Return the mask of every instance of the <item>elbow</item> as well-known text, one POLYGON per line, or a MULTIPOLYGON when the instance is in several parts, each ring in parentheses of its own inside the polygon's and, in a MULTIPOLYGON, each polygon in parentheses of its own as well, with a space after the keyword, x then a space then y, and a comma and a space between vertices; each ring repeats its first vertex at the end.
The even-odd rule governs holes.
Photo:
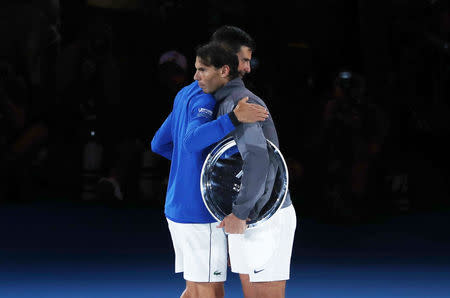
POLYGON ((161 144, 156 140, 154 138, 151 142, 151 148, 152 152, 157 153, 155 154, 160 154, 162 153, 162 149, 161 146, 162 148, 161 144))
POLYGON ((155 153, 159 153, 157 152, 158 148, 157 143, 154 138, 153 140, 152 138, 151 145, 151 150, 155 153))
POLYGON ((270 162, 269 154, 266 148, 261 148, 254 146, 256 147, 250 147, 250 149, 248 153, 248 159, 258 163, 260 165, 266 167, 268 167, 270 162))
POLYGON ((248 152, 243 156, 244 162, 244 166, 250 169, 259 169, 255 172, 255 176, 260 177, 257 179, 261 179, 266 176, 267 173, 269 169, 270 163, 270 159, 267 150, 253 150, 249 152, 248 152))
POLYGON ((185 149, 186 150, 191 153, 197 152, 201 150, 202 150, 201 146, 198 146, 191 136, 186 136, 183 141, 183 146, 185 149))
POLYGON ((189 142, 184 142, 183 147, 184 145, 185 150, 190 153, 194 153, 200 151, 200 148, 197 148, 196 146, 189 142))
POLYGON ((190 152, 190 153, 194 151, 193 148, 192 143, 188 137, 185 137, 183 141, 183 146, 186 151, 190 152))

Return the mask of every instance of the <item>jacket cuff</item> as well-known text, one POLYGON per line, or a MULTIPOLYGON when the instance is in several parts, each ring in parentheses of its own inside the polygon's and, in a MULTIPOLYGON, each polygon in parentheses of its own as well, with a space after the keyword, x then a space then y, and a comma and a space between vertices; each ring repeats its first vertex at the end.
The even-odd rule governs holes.
POLYGON ((237 118, 234 112, 235 111, 232 111, 228 113, 228 115, 233 125, 236 127, 241 123, 237 118))
POLYGON ((236 217, 237 217, 242 220, 247 220, 248 216, 249 216, 249 212, 245 212, 245 211, 243 212, 238 210, 238 208, 234 208, 234 207, 233 205, 232 212, 236 217))

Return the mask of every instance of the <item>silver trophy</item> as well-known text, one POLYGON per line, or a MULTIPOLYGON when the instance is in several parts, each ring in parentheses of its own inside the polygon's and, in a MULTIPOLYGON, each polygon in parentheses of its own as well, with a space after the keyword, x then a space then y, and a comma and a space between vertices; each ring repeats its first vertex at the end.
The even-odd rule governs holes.
MULTIPOLYGON (((233 138, 226 138, 219 143, 208 155, 203 165, 200 183, 202 197, 205 205, 212 216, 218 221, 222 221, 225 216, 229 215, 232 211, 232 205, 239 193, 241 185, 241 178, 244 174, 242 170, 243 161, 233 138)), ((267 140, 267 147, 270 163, 266 181, 264 194, 258 200, 254 208, 249 215, 248 228, 252 228, 267 220, 277 212, 283 204, 288 192, 288 172, 286 163, 280 151, 271 141, 267 140)))

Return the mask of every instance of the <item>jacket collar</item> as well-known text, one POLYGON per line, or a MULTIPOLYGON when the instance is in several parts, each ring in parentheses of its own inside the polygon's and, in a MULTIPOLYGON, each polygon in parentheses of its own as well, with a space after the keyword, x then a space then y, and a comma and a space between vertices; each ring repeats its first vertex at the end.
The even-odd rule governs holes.
POLYGON ((216 101, 220 102, 225 99, 225 98, 231 94, 232 90, 238 87, 245 87, 245 85, 241 78, 238 77, 230 81, 221 88, 214 92, 213 95, 216 100, 216 101))

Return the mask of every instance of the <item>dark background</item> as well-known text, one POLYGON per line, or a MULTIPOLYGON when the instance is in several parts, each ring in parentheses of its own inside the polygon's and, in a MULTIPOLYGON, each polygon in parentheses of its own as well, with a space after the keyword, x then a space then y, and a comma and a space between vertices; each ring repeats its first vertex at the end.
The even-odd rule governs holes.
MULTIPOLYGON (((390 0, 372 1, 340 0, 272 2, 264 4, 258 1, 115 1, 25 1, 5 1, 0 6, 0 61, 10 61, 21 80, 11 92, 15 109, 2 100, 1 119, 0 248, 0 289, 13 297, 32 297, 33 288, 43 297, 72 297, 57 286, 65 283, 80 293, 73 297, 166 297, 147 293, 170 285, 166 283, 172 278, 172 250, 163 212, 164 196, 169 163, 150 152, 149 142, 172 108, 173 92, 164 86, 159 59, 164 52, 175 50, 187 57, 184 84, 192 82, 195 46, 207 42, 212 32, 223 24, 235 25, 247 31, 256 41, 252 73, 245 78, 246 85, 267 103, 277 127, 281 149, 290 167, 292 196, 299 222, 294 250, 294 275, 290 297, 306 291, 305 297, 347 297, 344 290, 361 274, 359 290, 353 289, 355 296, 377 287, 369 282, 374 280, 386 286, 391 279, 402 285, 376 297, 388 297, 395 294, 413 295, 414 289, 429 297, 443 289, 440 282, 448 271, 449 226, 449 166, 448 161, 450 62, 448 45, 450 28, 449 3, 438 0, 390 0), (377 192, 358 217, 338 212, 319 195, 323 186, 316 161, 322 158, 310 145, 317 133, 325 104, 333 95, 332 88, 335 75, 343 68, 362 75, 366 82, 366 97, 382 111, 389 124, 377 162, 377 192), (126 175, 122 184, 123 200, 100 198, 95 190, 98 179, 109 175, 117 162, 126 175), (100 167, 84 167, 87 154, 86 145, 95 141, 102 149, 100 167), (107 49, 97 56, 86 50, 87 40, 95 40, 100 35, 109 41, 107 49), (409 287, 411 279, 421 284, 425 277, 417 272, 427 272, 434 277, 433 288, 409 287), (123 283, 123 293, 104 290, 115 280, 123 283), (320 294, 321 280, 336 289, 320 294), (78 68, 93 74, 87 84, 78 68), (138 289, 139 294, 125 294, 131 288, 138 289), (401 273, 383 278, 388 271, 401 273)), ((177 275, 179 289, 173 293, 181 293, 182 281, 177 275)))

